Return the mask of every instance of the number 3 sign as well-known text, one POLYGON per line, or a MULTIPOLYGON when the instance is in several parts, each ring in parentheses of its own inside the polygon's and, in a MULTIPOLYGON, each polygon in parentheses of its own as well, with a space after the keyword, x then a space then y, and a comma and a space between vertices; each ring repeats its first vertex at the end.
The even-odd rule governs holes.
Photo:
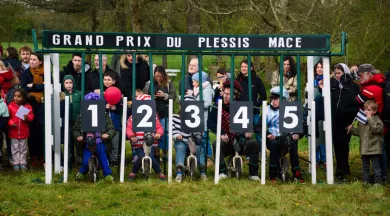
POLYGON ((302 118, 303 120, 302 109, 302 105, 298 102, 281 102, 280 107, 279 124, 280 122, 279 127, 280 133, 299 133, 303 131, 303 125, 302 118))
POLYGON ((102 100, 82 100, 81 103, 80 111, 81 115, 82 128, 83 132, 92 132, 101 131, 105 129, 105 102, 102 100))
POLYGON ((181 124, 183 132, 189 133, 192 132, 203 132, 204 130, 204 102, 202 101, 181 101, 181 124))

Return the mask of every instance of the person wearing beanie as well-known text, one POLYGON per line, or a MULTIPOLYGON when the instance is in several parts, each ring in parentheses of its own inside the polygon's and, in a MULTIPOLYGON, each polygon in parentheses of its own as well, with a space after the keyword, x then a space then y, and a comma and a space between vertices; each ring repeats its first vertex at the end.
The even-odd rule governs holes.
POLYGON ((335 65, 335 72, 334 87, 331 92, 331 105, 332 121, 332 133, 334 146, 334 150, 337 164, 336 171, 336 176, 339 181, 342 182, 346 181, 346 175, 350 175, 350 168, 348 159, 349 155, 349 143, 351 138, 351 134, 347 134, 345 129, 348 125, 352 123, 358 111, 358 107, 354 99, 359 92, 359 88, 357 84, 354 83, 348 67, 345 63, 340 63, 335 65))
MULTIPOLYGON (((174 146, 176 153, 176 176, 175 180, 180 183, 183 178, 183 173, 184 164, 188 150, 194 148, 191 152, 196 152, 195 155, 197 159, 200 170, 200 178, 205 181, 207 178, 205 170, 205 152, 201 148, 203 147, 197 143, 196 144, 195 135, 201 133, 189 133, 182 131, 181 122, 181 118, 180 114, 174 114, 172 119, 173 123, 173 130, 172 135, 174 142, 174 146)), ((195 97, 188 95, 184 96, 184 101, 195 101, 195 97)))
POLYGON ((207 135, 207 126, 208 112, 209 108, 212 104, 213 99, 214 95, 214 91, 212 88, 211 83, 207 80, 208 74, 204 72, 200 73, 196 73, 192 76, 193 88, 193 95, 195 99, 199 101, 203 99, 204 105, 204 131, 205 129, 203 136, 205 141, 203 145, 205 151, 207 145, 207 156, 211 156, 212 155, 212 151, 210 143, 210 141, 206 139, 207 135), (200 87, 202 84, 202 97, 204 98, 200 98, 200 87), (200 83, 200 79, 202 79, 202 83, 200 83))
MULTIPOLYGON (((355 98, 360 107, 363 107, 364 103, 368 100, 374 100, 378 107, 377 110, 382 121, 382 113, 384 108, 383 87, 386 81, 386 77, 377 70, 370 64, 363 64, 358 67, 358 71, 357 71, 360 81, 361 88, 359 94, 355 98)), ((388 177, 387 170, 387 156, 385 151, 386 147, 389 143, 386 143, 383 139, 383 146, 382 154, 380 160, 380 165, 382 173, 382 181, 386 182, 388 177)), ((386 124, 385 123, 384 132, 384 136, 388 137, 390 133, 386 124)))
MULTIPOLYGON (((96 144, 96 153, 99 163, 99 167, 101 167, 106 181, 113 182, 114 180, 112 175, 112 171, 109 165, 107 156, 106 151, 106 146, 111 139, 115 136, 115 129, 111 119, 108 114, 105 114, 105 127, 102 131, 90 132, 86 133, 82 131, 82 127, 81 118, 77 118, 73 126, 73 137, 83 149, 83 157, 82 164, 78 172, 74 178, 79 181, 84 179, 84 176, 90 171, 88 167, 90 157, 92 156, 91 147, 90 145, 96 144), (87 143, 87 137, 92 136, 94 143, 87 143)), ((100 95, 92 92, 84 96, 84 100, 100 100, 100 95)))

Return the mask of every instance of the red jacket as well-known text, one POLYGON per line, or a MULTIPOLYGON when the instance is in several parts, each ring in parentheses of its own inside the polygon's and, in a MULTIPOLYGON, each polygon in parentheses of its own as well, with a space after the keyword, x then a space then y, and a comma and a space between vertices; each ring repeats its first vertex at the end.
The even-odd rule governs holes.
POLYGON ((11 69, 7 69, 7 70, 0 71, 0 88, 5 92, 3 93, 7 93, 9 88, 13 87, 12 86, 11 80, 12 80, 14 76, 12 71, 11 69))
POLYGON ((23 105, 25 107, 29 109, 30 111, 26 120, 23 120, 16 116, 16 114, 20 106, 18 105, 13 101, 8 105, 8 107, 10 118, 8 122, 9 130, 8 134, 9 138, 17 139, 21 139, 28 138, 29 136, 29 122, 32 122, 34 118, 34 114, 33 114, 31 106, 28 103, 23 105), (14 127, 13 124, 17 124, 14 127))
POLYGON ((360 83, 361 87, 360 92, 356 97, 356 99, 359 105, 363 106, 366 101, 370 99, 374 100, 377 103, 378 107, 378 113, 382 113, 384 105, 383 102, 383 88, 382 86, 386 79, 384 75, 382 74, 375 74, 371 79, 364 83, 360 83))
MULTIPOLYGON (((127 122, 126 134, 129 139, 131 139, 131 137, 135 137, 139 140, 135 143, 132 144, 133 148, 138 148, 142 147, 144 140, 144 132, 134 132, 132 128, 132 116, 130 116, 127 122)), ((164 131, 164 130, 159 120, 156 115, 156 134, 160 134, 160 138, 163 135, 164 131)), ((153 146, 157 146, 158 142, 159 141, 155 140, 153 146)))

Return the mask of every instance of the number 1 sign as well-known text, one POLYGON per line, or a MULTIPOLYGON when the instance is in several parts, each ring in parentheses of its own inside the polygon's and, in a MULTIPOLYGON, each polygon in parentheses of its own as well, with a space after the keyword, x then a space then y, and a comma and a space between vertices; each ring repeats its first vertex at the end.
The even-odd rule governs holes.
POLYGON ((93 132, 100 131, 104 130, 105 126, 105 102, 102 100, 82 100, 81 103, 80 111, 81 115, 82 128, 83 132, 93 132))

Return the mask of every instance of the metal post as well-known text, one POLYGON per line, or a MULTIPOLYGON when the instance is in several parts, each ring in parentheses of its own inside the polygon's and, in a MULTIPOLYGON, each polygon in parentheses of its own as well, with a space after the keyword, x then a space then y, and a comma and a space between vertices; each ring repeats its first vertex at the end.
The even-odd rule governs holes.
POLYGON ((98 55, 99 59, 99 67, 100 83, 100 98, 103 99, 103 75, 102 60, 102 54, 100 51, 98 55))
MULTIPOLYGON (((312 113, 312 103, 310 102, 314 101, 314 58, 313 56, 309 56, 308 58, 307 56, 307 82, 308 80, 307 86, 308 98, 307 102, 308 108, 308 128, 311 128, 311 125, 316 123, 309 118, 310 117, 312 113)), ((312 158, 311 155, 311 148, 310 144, 311 144, 313 139, 316 139, 316 133, 312 134, 310 131, 310 135, 308 140, 309 146, 308 144, 309 156, 309 161, 313 160, 316 158, 312 158)), ((311 173, 311 165, 309 162, 309 170, 311 173)))
MULTIPOLYGON (((249 53, 247 58, 248 60, 248 89, 249 101, 252 101, 252 75, 251 66, 252 68, 251 61, 251 56, 249 53)), ((257 97, 257 95, 254 96, 257 97)))
POLYGON ((44 96, 45 118, 45 183, 47 184, 51 184, 52 178, 52 146, 53 142, 52 131, 52 109, 51 105, 52 105, 51 100, 52 94, 53 88, 52 90, 51 79, 50 54, 44 54, 44 69, 45 73, 44 80, 45 98, 44 96))
POLYGON ((230 105, 233 101, 234 97, 234 54, 232 54, 231 57, 231 65, 230 72, 231 70, 230 86, 230 105))
POLYGON ((280 67, 279 71, 280 69, 279 75, 280 75, 279 79, 280 83, 280 95, 283 95, 283 88, 284 82, 283 84, 284 70, 284 63, 283 58, 284 60, 284 55, 282 55, 284 54, 280 55, 280 66, 278 67, 280 67))
POLYGON ((203 87, 202 82, 203 84, 202 75, 203 72, 202 67, 202 55, 200 54, 198 54, 198 65, 199 81, 199 91, 200 101, 204 100, 203 99, 203 92, 202 94, 203 87))
POLYGON ((217 184, 218 184, 219 180, 219 176, 220 156, 221 135, 221 130, 222 112, 222 103, 223 103, 220 98, 218 102, 217 121, 217 128, 216 141, 215 166, 215 170, 214 183, 217 184))
POLYGON ((69 142, 69 96, 66 96, 65 99, 65 108, 64 131, 64 183, 67 183, 68 177, 68 160, 69 142))
POLYGON ((266 131, 267 127, 266 123, 267 109, 267 101, 263 101, 262 106, 262 120, 261 118, 262 124, 262 142, 261 163, 261 184, 264 185, 265 183, 266 165, 266 131))
POLYGON ((54 172, 58 174, 61 170, 60 171, 61 155, 61 139, 60 130, 61 126, 60 115, 60 95, 61 89, 59 67, 59 54, 55 52, 52 56, 53 68, 53 87, 54 85, 53 92, 53 116, 54 116, 53 120, 54 146, 54 172))
POLYGON ((135 98, 136 82, 136 61, 137 61, 136 57, 136 53, 134 51, 132 54, 132 97, 133 101, 135 98))
POLYGON ((332 126, 331 122, 332 122, 330 99, 330 64, 329 57, 323 57, 324 83, 323 91, 325 116, 324 127, 325 132, 326 152, 326 161, 327 183, 329 184, 333 184, 334 182, 333 169, 332 139, 332 126))
POLYGON ((84 97, 85 93, 85 52, 83 52, 82 55, 82 66, 81 71, 82 69, 82 75, 81 73, 82 77, 81 84, 82 97, 84 97))
POLYGON ((173 100, 171 99, 169 99, 169 111, 168 115, 169 115, 168 121, 169 119, 169 123, 168 125, 169 129, 168 135, 169 133, 168 140, 169 138, 168 155, 168 182, 169 184, 172 183, 172 165, 173 145, 172 141, 173 139, 172 135, 173 131, 173 110, 173 100))
POLYGON ((311 146, 311 172, 312 184, 316 184, 316 159, 315 161, 316 155, 316 140, 315 136, 316 132, 316 126, 315 122, 316 120, 315 101, 311 101, 311 107, 312 107, 311 111, 311 116, 310 116, 312 124, 311 127, 311 132, 312 136, 314 133, 314 137, 311 140, 311 144, 308 146, 311 146))
MULTIPOLYGON (((149 64, 150 72, 149 70, 150 74, 150 94, 152 99, 154 99, 154 77, 153 68, 152 53, 149 53, 149 64)), ((134 63, 134 60, 133 61, 134 63)))
POLYGON ((180 93, 181 97, 180 97, 182 101, 184 100, 185 88, 184 90, 185 86, 185 73, 186 69, 185 54, 182 54, 182 63, 181 78, 181 86, 180 93))
POLYGON ((124 181, 124 175, 125 163, 126 139, 126 129, 127 105, 126 107, 127 101, 127 97, 124 97, 123 100, 122 122, 121 145, 121 152, 120 171, 120 182, 123 183, 124 181))
POLYGON ((300 55, 297 55, 296 66, 298 80, 297 83, 297 87, 298 93, 297 91, 298 97, 298 101, 301 102, 301 74, 300 59, 300 55))

